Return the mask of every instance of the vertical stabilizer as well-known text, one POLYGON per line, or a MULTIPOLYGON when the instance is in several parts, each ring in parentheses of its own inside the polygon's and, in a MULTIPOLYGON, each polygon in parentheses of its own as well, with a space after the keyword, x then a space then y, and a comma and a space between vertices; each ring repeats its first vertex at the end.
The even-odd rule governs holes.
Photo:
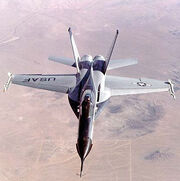
POLYGON ((106 62, 104 72, 105 73, 109 64, 111 56, 113 52, 114 47, 119 33, 119 31, 117 30, 113 41, 108 53, 106 57, 106 61, 105 59, 106 62))
POLYGON ((80 72, 79 67, 79 62, 80 58, 79 53, 75 42, 70 26, 68 30, 70 37, 70 39, 72 47, 74 57, 77 69, 78 74, 80 72))

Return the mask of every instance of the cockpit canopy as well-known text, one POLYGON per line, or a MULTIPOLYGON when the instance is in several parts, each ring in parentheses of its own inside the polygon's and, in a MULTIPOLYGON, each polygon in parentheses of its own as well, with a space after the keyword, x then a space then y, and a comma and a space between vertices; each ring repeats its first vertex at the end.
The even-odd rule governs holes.
POLYGON ((88 118, 92 116, 93 114, 93 106, 91 93, 90 95, 89 93, 85 95, 83 99, 82 103, 80 107, 80 115, 84 117, 84 118, 88 118))
POLYGON ((92 100, 90 99, 92 99, 90 94, 86 94, 84 97, 84 101, 88 103, 92 100))

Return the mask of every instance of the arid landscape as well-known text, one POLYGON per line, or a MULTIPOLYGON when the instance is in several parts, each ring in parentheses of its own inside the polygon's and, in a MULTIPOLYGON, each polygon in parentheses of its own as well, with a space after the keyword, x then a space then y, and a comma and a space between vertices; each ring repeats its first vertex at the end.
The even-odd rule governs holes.
POLYGON ((73 73, 75 69, 48 60, 49 55, 68 57, 73 57, 70 45, 67 29, 71 25, 81 55, 88 54, 94 56, 99 53, 105 57, 117 28, 120 32, 112 59, 137 57, 139 64, 133 66, 109 71, 108 74, 140 78, 145 77, 166 80, 171 79, 176 83, 175 87, 177 100, 173 100, 167 92, 163 93, 129 96, 113 97, 103 112, 96 121, 95 125, 93 147, 91 152, 85 161, 83 177, 79 179, 80 160, 75 148, 78 128, 78 122, 69 105, 67 95, 24 87, 12 85, 6 93, 0 92, 0 181, 73 181, 77 180, 90 181, 180 181, 180 75, 180 0, 114 0, 110 1, 100 0, 60 0, 35 0, 0 0, 0 86, 2 91, 4 83, 8 80, 7 73, 11 72, 15 74, 26 73, 73 73))

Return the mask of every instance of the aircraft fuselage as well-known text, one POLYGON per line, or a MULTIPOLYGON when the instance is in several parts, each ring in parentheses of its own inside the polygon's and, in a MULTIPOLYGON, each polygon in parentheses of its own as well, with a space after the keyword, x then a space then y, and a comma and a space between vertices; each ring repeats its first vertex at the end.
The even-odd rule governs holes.
POLYGON ((79 120, 79 126, 77 142, 76 146, 77 150, 77 151, 82 161, 82 163, 89 153, 92 147, 94 120, 99 114, 102 109, 109 98, 111 94, 107 91, 109 90, 104 90, 105 75, 103 71, 105 62, 103 57, 101 56, 97 56, 92 60, 91 56, 86 55, 82 57, 82 59, 79 64, 80 72, 77 76, 77 85, 70 92, 68 96, 70 104, 75 114, 79 120))

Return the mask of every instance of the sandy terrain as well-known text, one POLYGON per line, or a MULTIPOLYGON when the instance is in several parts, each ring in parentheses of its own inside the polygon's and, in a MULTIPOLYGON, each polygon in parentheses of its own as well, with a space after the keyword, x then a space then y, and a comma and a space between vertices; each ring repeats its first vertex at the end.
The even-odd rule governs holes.
MULTIPOLYGON (((179 140, 180 134, 180 62, 180 4, 178 0, 156 0, 152 1, 140 0, 114 0, 110 1, 100 0, 60 0, 35 0, 0 0, 0 7, 0 86, 3 90, 3 85, 7 80, 7 72, 18 73, 73 73, 74 69, 63 65, 47 61, 49 55, 72 57, 71 49, 67 30, 70 25, 73 29, 80 53, 95 55, 100 54, 105 56, 117 27, 121 32, 112 58, 136 58, 140 61, 138 65, 110 71, 109 74, 121 76, 154 78, 162 80, 172 79, 176 84, 176 92, 177 100, 175 101, 166 93, 133 96, 115 97, 111 99, 108 105, 95 123, 93 148, 85 163, 84 170, 84 175, 80 180, 107 181, 180 181, 180 144, 179 140)), ((68 103, 66 95, 12 85, 6 93, 0 92, 0 181, 55 181, 59 180, 68 181, 79 180, 80 161, 75 146, 78 126, 78 122, 68 103)))

